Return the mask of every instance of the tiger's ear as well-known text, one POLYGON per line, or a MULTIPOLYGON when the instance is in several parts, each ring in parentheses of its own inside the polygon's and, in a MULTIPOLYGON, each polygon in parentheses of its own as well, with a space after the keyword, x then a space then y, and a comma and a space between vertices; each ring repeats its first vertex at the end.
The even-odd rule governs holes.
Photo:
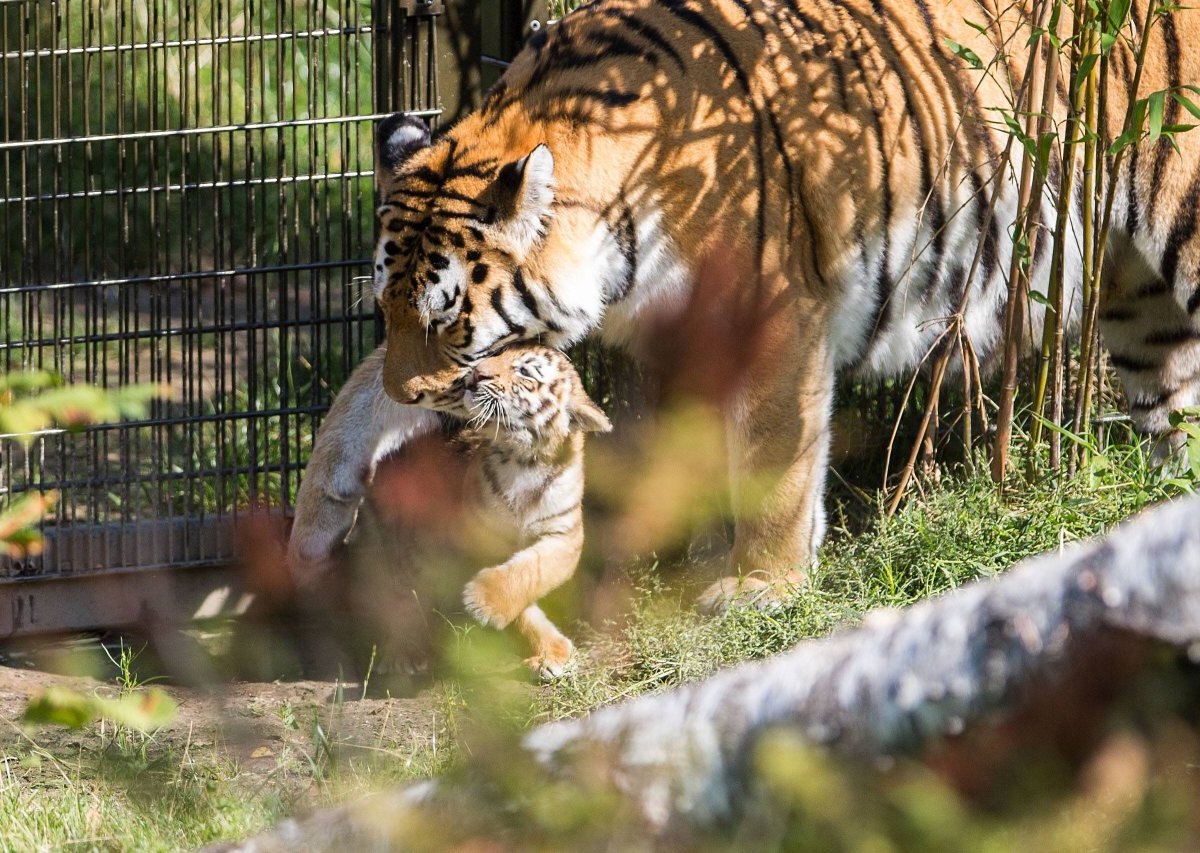
POLYGON ((401 165, 415 153, 431 144, 431 138, 429 130, 425 123, 421 120, 403 113, 395 113, 383 119, 376 128, 376 178, 379 186, 384 187, 395 171, 401 165))
POLYGON ((489 223, 506 235, 517 252, 524 253, 543 235, 554 198, 554 158, 548 147, 543 143, 534 148, 528 155, 502 167, 491 189, 489 204, 489 223))
POLYGON ((580 431, 606 433, 612 431, 612 425, 609 419, 602 409, 581 389, 577 388, 571 398, 568 410, 571 426, 580 431))

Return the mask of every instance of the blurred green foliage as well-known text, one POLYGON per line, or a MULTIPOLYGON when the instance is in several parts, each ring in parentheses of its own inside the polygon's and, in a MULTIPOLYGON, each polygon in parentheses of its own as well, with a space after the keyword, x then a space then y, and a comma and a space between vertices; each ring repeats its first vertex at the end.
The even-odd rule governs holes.
POLYGON ((171 389, 153 384, 141 384, 117 388, 102 388, 91 386, 65 384, 60 375, 43 371, 37 371, 4 376, 0 374, 0 435, 28 444, 40 432, 52 427, 75 430, 94 424, 116 421, 124 418, 141 416, 152 399, 171 396, 171 389))
POLYGON ((101 719, 143 732, 152 731, 172 720, 178 704, 159 687, 135 693, 130 692, 113 699, 83 693, 52 685, 28 703, 23 719, 25 723, 58 725, 79 729, 101 719))
MULTIPOLYGON (((0 442, 15 441, 28 445, 39 434, 48 429, 81 430, 90 425, 143 415, 150 401, 171 395, 170 389, 154 384, 141 384, 112 389, 81 385, 66 385, 60 375, 47 372, 25 372, 0 376, 0 442)), ((58 496, 29 493, 0 509, 0 555, 17 557, 41 552, 41 538, 33 526, 54 506, 58 496)))

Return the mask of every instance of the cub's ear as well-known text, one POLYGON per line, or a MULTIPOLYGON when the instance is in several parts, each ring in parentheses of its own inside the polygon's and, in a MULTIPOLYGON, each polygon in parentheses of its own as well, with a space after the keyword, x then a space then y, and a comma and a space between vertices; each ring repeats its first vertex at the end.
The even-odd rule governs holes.
POLYGON ((606 433, 612 431, 612 425, 609 419, 602 409, 581 389, 577 389, 570 400, 569 409, 570 423, 574 428, 584 432, 593 432, 606 433))
POLYGON ((429 129, 423 121, 403 113, 395 113, 380 121, 376 130, 376 178, 381 187, 385 185, 386 181, 394 171, 416 152, 430 145, 431 139, 429 129))
POLYGON ((502 167, 491 189, 488 210, 489 222, 504 233, 513 243, 518 252, 525 252, 542 236, 554 197, 554 158, 549 148, 543 143, 534 148, 528 155, 502 167))

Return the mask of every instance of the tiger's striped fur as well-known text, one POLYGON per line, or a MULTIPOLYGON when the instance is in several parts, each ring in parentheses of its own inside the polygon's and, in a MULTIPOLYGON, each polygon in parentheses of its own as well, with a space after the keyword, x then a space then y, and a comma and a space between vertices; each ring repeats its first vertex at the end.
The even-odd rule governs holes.
MULTIPOLYGON (((477 359, 512 343, 536 338, 559 348, 597 330, 608 340, 633 345, 663 315, 680 310, 702 259, 735 243, 753 265, 728 288, 760 281, 771 303, 762 358, 728 417, 734 484, 769 473, 776 487, 756 506, 740 504, 732 567, 781 579, 813 558, 824 529, 822 499, 834 378, 840 374, 875 376, 909 372, 931 349, 966 293, 965 332, 985 363, 994 359, 1000 340, 1022 149, 1016 145, 1008 171, 997 173, 1006 139, 990 109, 1013 102, 1031 28, 1029 2, 894 0, 598 0, 538 33, 478 109, 432 141, 418 124, 397 117, 380 128, 381 237, 376 252, 376 289, 389 326, 382 386, 398 403, 431 406, 428 392, 477 359), (947 39, 969 46, 990 70, 975 71, 950 53, 947 39), (975 278, 964 281, 979 239, 985 249, 975 278), (991 228, 981 228, 993 199, 996 213, 991 228)), ((1120 173, 1101 327, 1142 430, 1162 435, 1170 410, 1200 402, 1200 134, 1182 134, 1177 155, 1165 143, 1141 145, 1120 173)), ((1197 12, 1181 8, 1155 23, 1140 94, 1200 81, 1197 12)), ((1118 128, 1131 95, 1133 58, 1120 42, 1113 53, 1106 122, 1118 128)), ((1068 326, 1080 317, 1079 263, 1068 262, 1068 326)), ((1042 239, 1032 260, 1032 281, 1044 290, 1050 262, 1049 240, 1042 239)), ((1054 219, 1054 175, 1041 202, 1045 223, 1054 219)), ((1146 26, 1147 0, 1133 3, 1132 27, 1146 26)), ((1077 241, 1081 199, 1071 206, 1071 240, 1077 241)), ((1062 117, 1066 89, 1060 85, 1053 109, 1062 117)), ((1170 100, 1166 122, 1179 121, 1179 106, 1170 100)), ((1034 303, 1030 326, 1039 328, 1043 309, 1034 303)), ((318 542, 316 531, 302 531, 302 542, 318 542)))

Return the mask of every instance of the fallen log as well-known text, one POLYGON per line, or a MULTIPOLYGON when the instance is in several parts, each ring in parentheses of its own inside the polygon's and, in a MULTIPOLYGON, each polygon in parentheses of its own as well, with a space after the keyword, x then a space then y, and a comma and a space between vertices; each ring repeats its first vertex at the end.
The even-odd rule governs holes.
MULTIPOLYGON (((1126 673, 1111 650, 1165 646, 1187 652, 1194 661, 1200 651, 1200 497, 1149 510, 1104 538, 1029 560, 997 579, 979 582, 903 610, 871 613, 860 627, 828 638, 806 642, 768 660, 736 666, 699 683, 605 707, 585 717, 538 727, 523 737, 520 750, 537 766, 541 784, 582 779, 611 791, 647 833, 672 835, 739 819, 755 794, 754 756, 764 739, 783 728, 832 753, 867 759, 914 754, 982 728, 1000 725, 1039 697, 1053 714, 1058 690, 1076 674, 1119 692, 1126 673)), ((284 824, 231 850, 258 851, 351 848, 429 846, 430 815, 439 814, 436 825, 453 826, 453 816, 505 807, 494 786, 467 771, 446 782, 429 781, 284 824)))

